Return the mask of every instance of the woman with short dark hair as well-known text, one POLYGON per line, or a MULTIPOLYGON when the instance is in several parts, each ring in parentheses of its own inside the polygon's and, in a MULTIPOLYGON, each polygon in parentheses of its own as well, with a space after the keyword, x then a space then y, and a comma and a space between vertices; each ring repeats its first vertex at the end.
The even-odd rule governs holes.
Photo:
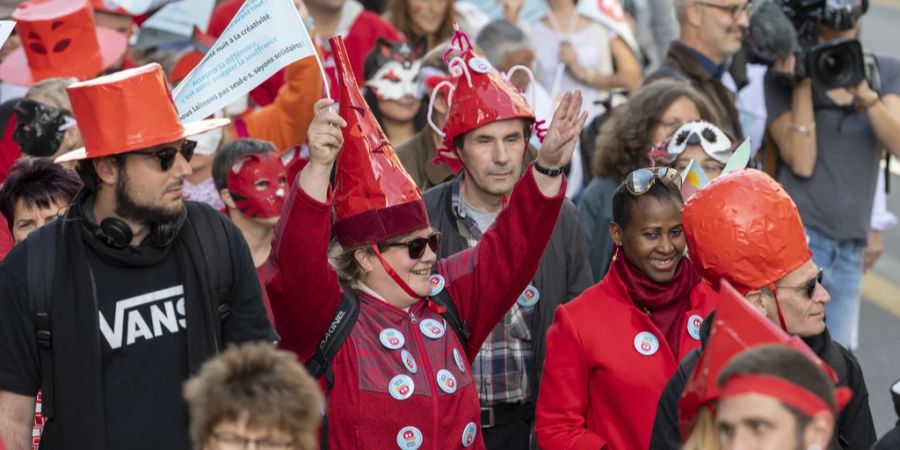
POLYGON ((81 187, 81 182, 76 174, 47 159, 22 158, 12 167, 0 191, 0 211, 6 219, 8 227, 16 244, 24 240, 30 232, 61 215, 81 187))

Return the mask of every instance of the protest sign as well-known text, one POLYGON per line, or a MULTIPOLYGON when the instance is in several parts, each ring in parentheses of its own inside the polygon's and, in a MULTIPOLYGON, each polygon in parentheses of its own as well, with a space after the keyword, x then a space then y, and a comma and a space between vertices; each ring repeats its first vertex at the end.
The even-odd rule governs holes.
POLYGON ((626 19, 624 11, 621 5, 621 0, 578 0, 576 8, 577 12, 590 19, 598 22, 614 32, 625 41, 636 55, 640 55, 641 52, 636 39, 629 24, 626 19))
POLYGON ((0 46, 2 46, 8 38, 13 30, 15 26, 15 21, 7 20, 2 20, 0 23, 0 46))
POLYGON ((110 10, 114 10, 120 8, 124 10, 131 15, 140 15, 153 10, 167 3, 172 0, 103 0, 104 5, 110 10))
POLYGON ((149 18, 141 25, 141 29, 154 29, 187 38, 191 36, 195 26, 204 32, 206 31, 215 5, 215 0, 183 0, 167 4, 149 18))
POLYGON ((280 69, 293 62, 306 57, 317 57, 315 49, 292 0, 247 0, 203 59, 177 87, 173 92, 174 101, 182 121, 188 122, 201 120, 214 113, 259 85, 280 69))

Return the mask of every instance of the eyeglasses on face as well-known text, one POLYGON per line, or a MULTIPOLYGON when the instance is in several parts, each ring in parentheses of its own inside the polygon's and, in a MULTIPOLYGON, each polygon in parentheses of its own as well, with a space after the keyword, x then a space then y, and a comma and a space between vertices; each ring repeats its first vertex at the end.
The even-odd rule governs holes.
POLYGON ((392 243, 382 243, 378 245, 382 249, 392 247, 406 247, 410 258, 415 260, 416 259, 421 259, 425 252, 426 246, 430 248, 436 254, 441 242, 441 235, 438 231, 426 237, 416 238, 408 241, 392 243))
POLYGON ((725 5, 714 3, 698 1, 694 3, 704 6, 720 10, 725 12, 730 15, 732 19, 736 20, 743 14, 748 12, 751 4, 749 1, 742 4, 737 4, 725 5))
POLYGON ((626 189, 634 196, 639 196, 648 192, 657 179, 671 189, 680 190, 682 182, 680 173, 676 169, 665 167, 658 167, 656 168, 643 168, 633 171, 626 177, 625 182, 626 189))
POLYGON ((161 171, 165 172, 169 170, 174 164, 175 159, 178 153, 181 153, 185 160, 189 162, 192 158, 197 142, 192 140, 184 140, 180 149, 175 147, 166 147, 154 150, 142 150, 130 152, 132 153, 149 156, 156 158, 159 162, 161 171))
POLYGON ((823 270, 819 269, 816 276, 807 281, 804 285, 800 286, 775 286, 779 289, 791 289, 802 290, 805 292, 807 299, 812 299, 816 289, 817 285, 822 283, 823 277, 823 270))
POLYGON ((280 439, 272 437, 252 438, 235 433, 229 432, 220 432, 216 433, 212 433, 212 436, 218 444, 217 449, 222 450, 243 450, 253 448, 259 450, 289 450, 294 448, 294 443, 292 439, 280 439))

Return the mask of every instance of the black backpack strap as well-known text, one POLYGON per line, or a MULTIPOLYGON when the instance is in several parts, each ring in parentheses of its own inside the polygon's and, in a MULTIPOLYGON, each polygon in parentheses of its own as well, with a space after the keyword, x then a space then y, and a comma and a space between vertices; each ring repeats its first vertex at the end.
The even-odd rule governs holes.
POLYGON ((470 330, 468 324, 462 319, 456 306, 446 289, 433 296, 429 299, 446 310, 442 314, 450 327, 454 330, 465 348, 470 337, 470 330))
POLYGON ((331 368, 331 362, 350 334, 360 312, 359 302, 353 290, 344 285, 344 292, 332 321, 319 343, 313 356, 306 364, 306 368, 313 378, 317 379, 324 375, 329 387, 333 387, 334 377, 331 368))
POLYGON ((217 302, 217 307, 220 323, 224 323, 231 313, 230 294, 232 283, 232 261, 228 246, 229 240, 223 218, 214 215, 219 213, 198 203, 185 201, 188 213, 188 222, 193 229, 194 233, 189 233, 197 236, 201 250, 209 272, 210 282, 213 287, 217 302))
POLYGON ((52 298, 53 275, 55 271, 58 222, 53 222, 37 229, 30 238, 25 241, 26 249, 26 278, 28 299, 30 310, 34 316, 36 339, 41 366, 42 406, 41 415, 47 419, 52 419, 55 413, 54 401, 55 393, 54 366, 52 350, 52 335, 50 311, 50 302, 52 298))

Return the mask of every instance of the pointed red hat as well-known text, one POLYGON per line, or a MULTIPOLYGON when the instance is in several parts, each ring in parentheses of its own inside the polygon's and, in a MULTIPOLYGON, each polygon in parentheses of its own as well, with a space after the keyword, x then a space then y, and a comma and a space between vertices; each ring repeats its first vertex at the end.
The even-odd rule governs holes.
POLYGON ((344 143, 338 159, 335 181, 334 206, 334 232, 340 243, 345 249, 378 243, 403 234, 430 227, 424 201, 420 191, 401 164, 395 152, 362 96, 349 62, 343 40, 339 35, 329 39, 336 63, 339 85, 339 114, 348 124, 343 130, 344 143))
POLYGON ((686 239, 691 258, 698 265, 704 278, 714 285, 725 278, 741 293, 769 286, 809 260, 812 256, 796 205, 779 184, 765 173, 754 169, 745 169, 718 178, 689 198, 683 209, 682 216, 686 239))
POLYGON ((837 379, 834 371, 823 361, 798 337, 789 335, 754 309, 750 305, 731 285, 727 280, 722 280, 719 286, 717 302, 718 306, 713 322, 709 339, 704 346, 699 360, 688 381, 679 403, 679 424, 682 436, 686 437, 690 434, 700 408, 718 397, 717 379, 724 366, 735 356, 743 350, 765 344, 783 344, 794 348, 807 356, 826 372, 834 383, 837 379))
POLYGON ((496 121, 519 118, 534 121, 535 115, 521 92, 492 66, 487 59, 476 55, 467 35, 457 30, 450 44, 462 51, 461 56, 455 57, 448 62, 445 54, 445 62, 453 75, 451 93, 448 97, 449 109, 443 129, 444 137, 434 162, 446 162, 455 172, 460 169, 457 161, 447 160, 440 155, 442 151, 456 152, 453 142, 456 137, 478 128, 496 121))
POLYGON ((109 28, 95 26, 93 12, 86 0, 29 0, 20 4, 12 14, 12 18, 16 20, 16 28, 23 44, 0 63, 0 80, 16 85, 27 86, 47 78, 69 76, 84 80, 92 78, 116 63, 125 53, 127 42, 125 35, 109 28))

